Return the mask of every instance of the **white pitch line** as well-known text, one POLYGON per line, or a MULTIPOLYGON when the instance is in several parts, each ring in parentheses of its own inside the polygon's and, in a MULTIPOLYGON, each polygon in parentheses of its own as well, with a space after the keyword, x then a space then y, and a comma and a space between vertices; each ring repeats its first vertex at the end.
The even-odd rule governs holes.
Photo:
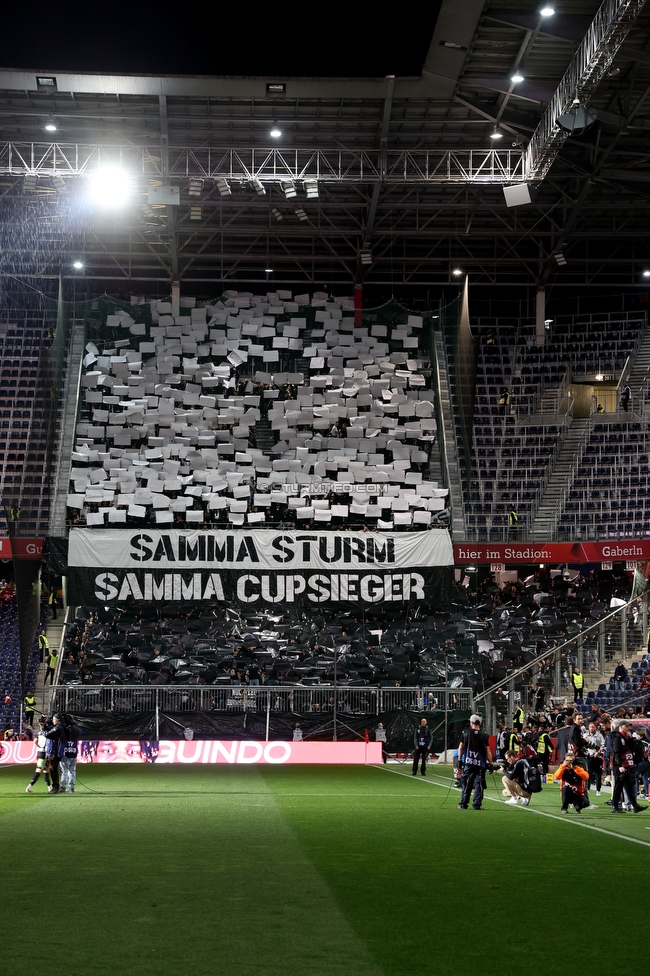
MULTIPOLYGON (((647 847, 650 847, 650 842, 645 841, 589 824, 577 819, 570 819, 528 806, 518 808, 527 812, 556 820, 564 824, 580 827, 591 830, 613 837, 647 847)), ((483 798, 506 806, 506 801, 495 797, 489 796, 486 791, 483 798)), ((448 783, 439 780, 436 785, 447 787, 451 788, 448 783)), ((391 769, 386 770, 404 777, 407 774, 391 769)), ((426 781, 434 785, 431 779, 426 781)), ((420 781, 424 778, 420 776, 420 781)))

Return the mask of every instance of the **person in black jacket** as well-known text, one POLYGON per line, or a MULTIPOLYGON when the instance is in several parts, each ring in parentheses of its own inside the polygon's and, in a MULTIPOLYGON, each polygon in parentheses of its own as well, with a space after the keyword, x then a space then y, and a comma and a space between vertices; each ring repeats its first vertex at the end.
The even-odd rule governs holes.
POLYGON ((415 729, 414 736, 414 750, 412 774, 413 776, 417 775, 418 767, 418 763, 421 762, 421 775, 425 777, 427 760, 431 745, 431 731, 427 724, 427 720, 423 718, 419 726, 415 729))
POLYGON ((622 722, 612 736, 612 746, 613 768, 616 778, 612 798, 611 813, 623 813, 619 806, 624 791, 635 813, 648 809, 638 804, 636 797, 636 765, 633 742, 628 723, 622 722))
POLYGON ((462 793, 459 809, 467 809, 472 791, 474 791, 473 809, 478 810, 482 809, 482 803, 485 784, 485 772, 488 764, 492 762, 492 756, 487 735, 481 731, 481 717, 474 713, 470 718, 470 729, 464 733, 458 748, 458 762, 462 769, 461 783, 462 793))
POLYGON ((51 793, 65 792, 60 789, 60 762, 62 755, 66 732, 61 716, 58 712, 52 718, 53 725, 51 729, 44 734, 47 741, 47 754, 52 782, 52 786, 51 793))

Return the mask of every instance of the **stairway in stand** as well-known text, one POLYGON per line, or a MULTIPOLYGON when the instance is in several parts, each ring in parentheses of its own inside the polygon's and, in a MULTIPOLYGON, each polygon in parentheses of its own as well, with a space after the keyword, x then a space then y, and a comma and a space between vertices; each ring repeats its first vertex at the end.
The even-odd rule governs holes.
POLYGON ((531 529, 531 541, 549 541, 554 538, 559 507, 564 498, 574 466, 574 458, 586 433, 589 422, 589 418, 579 418, 573 420, 557 457, 553 471, 545 488, 542 501, 537 511, 531 529))

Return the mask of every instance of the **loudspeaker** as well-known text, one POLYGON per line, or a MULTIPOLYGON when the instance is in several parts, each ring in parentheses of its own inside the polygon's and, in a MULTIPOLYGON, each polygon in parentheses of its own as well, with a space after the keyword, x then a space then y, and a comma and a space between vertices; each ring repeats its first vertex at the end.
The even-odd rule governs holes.
POLYGON ((531 197, 528 185, 523 183, 503 187, 504 196, 507 207, 513 207, 526 205, 531 203, 531 197))

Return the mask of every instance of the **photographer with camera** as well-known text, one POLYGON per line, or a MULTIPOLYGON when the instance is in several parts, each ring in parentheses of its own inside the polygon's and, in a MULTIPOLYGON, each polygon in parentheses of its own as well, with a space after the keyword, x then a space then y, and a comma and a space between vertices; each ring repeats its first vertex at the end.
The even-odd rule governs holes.
POLYGON ((462 770, 461 779, 462 797, 458 805, 459 809, 467 809, 472 791, 474 791, 473 809, 481 811, 485 784, 485 771, 488 765, 492 763, 492 756, 487 735, 481 731, 481 719, 479 715, 474 714, 470 716, 470 729, 464 733, 458 748, 458 762, 462 770))
POLYGON ((574 756, 573 752, 567 752, 563 761, 554 774, 554 780, 560 780, 562 804, 561 813, 567 813, 571 804, 577 813, 590 806, 587 796, 585 786, 589 779, 589 772, 584 768, 582 760, 574 756))
POLYGON ((506 805, 517 805, 520 800, 523 806, 529 805, 531 794, 528 790, 529 764, 526 759, 518 757, 517 753, 510 749, 505 753, 505 763, 502 780, 503 786, 503 795, 507 797, 506 805))

